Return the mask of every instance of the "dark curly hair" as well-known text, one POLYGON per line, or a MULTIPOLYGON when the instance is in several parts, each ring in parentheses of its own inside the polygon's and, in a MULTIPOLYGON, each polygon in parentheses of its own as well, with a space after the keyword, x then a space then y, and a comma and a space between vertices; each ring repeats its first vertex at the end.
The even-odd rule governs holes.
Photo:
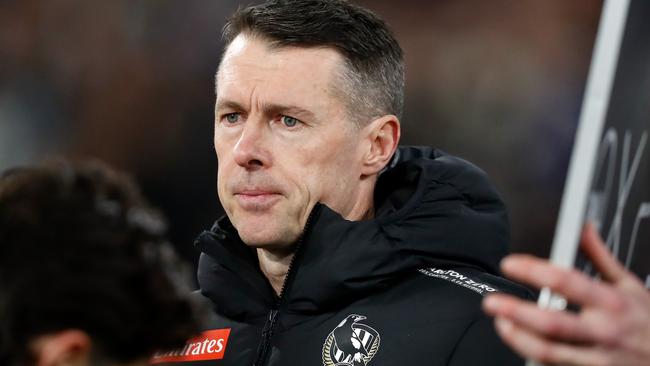
POLYGON ((97 163, 72 164, 59 162, 9 170, 0 177, 0 365, 29 364, 34 361, 28 350, 29 340, 36 336, 65 329, 80 329, 89 334, 102 356, 116 362, 127 362, 147 356, 157 349, 172 348, 182 344, 197 331, 197 321, 194 308, 189 300, 189 289, 179 282, 182 267, 165 238, 165 224, 158 214, 147 205, 130 179, 97 163))

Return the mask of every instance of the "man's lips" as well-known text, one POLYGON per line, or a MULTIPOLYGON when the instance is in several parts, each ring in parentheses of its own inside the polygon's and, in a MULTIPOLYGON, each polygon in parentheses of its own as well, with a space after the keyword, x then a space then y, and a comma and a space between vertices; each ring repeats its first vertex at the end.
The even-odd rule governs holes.
POLYGON ((241 195, 256 196, 261 195, 278 194, 278 192, 273 191, 269 190, 255 189, 248 189, 244 190, 239 190, 234 193, 237 195, 241 195))
POLYGON ((256 211, 265 210, 274 205, 280 198, 281 194, 277 192, 267 191, 254 189, 256 190, 243 190, 235 193, 234 196, 239 205, 244 209, 256 211))

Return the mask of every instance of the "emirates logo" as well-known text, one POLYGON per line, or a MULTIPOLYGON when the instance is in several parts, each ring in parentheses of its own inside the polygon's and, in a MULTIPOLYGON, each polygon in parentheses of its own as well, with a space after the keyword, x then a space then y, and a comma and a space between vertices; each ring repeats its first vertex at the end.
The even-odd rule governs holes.
POLYGON ((150 360, 150 364, 180 362, 195 361, 216 360, 223 359, 231 329, 228 328, 224 329, 216 329, 203 332, 200 336, 187 341, 186 345, 182 348, 165 352, 156 352, 150 360))

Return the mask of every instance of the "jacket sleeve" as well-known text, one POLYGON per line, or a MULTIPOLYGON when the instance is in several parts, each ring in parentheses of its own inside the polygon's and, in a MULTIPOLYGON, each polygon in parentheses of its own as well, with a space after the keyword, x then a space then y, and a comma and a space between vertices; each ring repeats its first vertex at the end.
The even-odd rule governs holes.
POLYGON ((523 366, 526 362, 505 345, 495 331, 492 318, 485 315, 480 315, 468 328, 457 344, 447 364, 449 366, 466 366, 470 365, 493 366, 523 366))

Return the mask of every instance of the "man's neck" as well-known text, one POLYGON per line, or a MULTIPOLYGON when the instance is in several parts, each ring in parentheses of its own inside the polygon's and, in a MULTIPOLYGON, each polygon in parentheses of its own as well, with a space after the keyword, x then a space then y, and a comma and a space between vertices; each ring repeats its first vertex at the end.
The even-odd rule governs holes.
MULTIPOLYGON (((281 295, 282 288, 290 267, 292 259, 295 253, 293 250, 287 251, 280 251, 261 248, 256 248, 260 269, 271 285, 277 295, 281 295)), ((369 219, 373 217, 373 212, 371 210, 355 221, 369 219)))
POLYGON ((289 251, 277 252, 261 248, 257 248, 257 253, 260 269, 271 285, 277 295, 280 296, 281 291, 289 269, 294 253, 293 251, 289 251))
MULTIPOLYGON (((269 282, 277 295, 280 296, 293 257, 295 253, 293 249, 289 250, 282 250, 257 248, 257 255, 260 268, 262 272, 269 282)), ((374 207, 372 197, 372 193, 374 189, 374 180, 358 195, 364 199, 358 200, 344 216, 345 220, 358 221, 370 219, 374 217, 374 207)))

